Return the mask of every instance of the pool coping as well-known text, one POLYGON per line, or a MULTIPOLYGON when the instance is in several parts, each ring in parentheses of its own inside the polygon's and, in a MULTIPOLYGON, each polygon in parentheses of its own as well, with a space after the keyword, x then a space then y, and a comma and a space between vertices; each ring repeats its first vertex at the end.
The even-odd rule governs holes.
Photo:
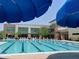
POLYGON ((42 52, 30 53, 21 53, 9 54, 0 54, 0 57, 13 56, 14 56, 17 55, 15 56, 20 55, 40 55, 41 54, 48 55, 60 53, 79 53, 79 51, 75 51, 77 50, 73 51, 59 51, 47 52, 42 52))

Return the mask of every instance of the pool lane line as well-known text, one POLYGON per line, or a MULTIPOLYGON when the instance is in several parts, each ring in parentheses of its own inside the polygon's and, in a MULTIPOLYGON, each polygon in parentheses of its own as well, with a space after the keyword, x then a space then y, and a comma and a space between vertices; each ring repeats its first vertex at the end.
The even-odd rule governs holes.
MULTIPOLYGON (((58 46, 58 47, 61 47, 67 50, 71 50, 68 48, 64 46, 62 46, 57 44, 54 44, 52 43, 54 45, 58 46)), ((49 43, 51 45, 51 43, 49 43)), ((48 44, 48 43, 47 43, 48 44)))
MULTIPOLYGON (((69 46, 73 48, 75 48, 69 45, 66 45, 64 44, 62 45, 62 43, 61 43, 61 46, 59 45, 58 46, 63 47, 63 48, 66 48, 66 49, 71 50, 70 48, 67 48, 69 46)), ((56 43, 55 45, 57 45, 56 43)), ((58 43, 59 44, 59 43, 58 43)))
MULTIPOLYGON (((67 45, 65 45, 64 43, 65 46, 60 45, 60 44, 56 41, 54 45, 55 45, 59 47, 61 47, 68 50, 72 50, 71 49, 66 47, 67 45), (58 44, 59 44, 59 45, 58 45, 58 44)), ((71 46, 70 46, 69 44, 68 47, 69 45, 70 47, 75 48, 71 46)), ((49 44, 51 45, 50 42, 49 44)), ((47 42, 47 44, 48 44, 48 43, 47 42)), ((62 44, 62 43, 61 42, 61 44, 62 44)))
POLYGON ((37 52, 41 52, 44 51, 40 49, 32 42, 28 42, 30 43, 39 51, 37 52))
POLYGON ((25 41, 24 44, 24 52, 26 53, 30 53, 30 52, 34 53, 35 51, 35 53, 39 51, 37 48, 28 41, 25 41))
MULTIPOLYGON (((74 47, 76 46, 71 45, 64 43, 66 44, 61 43, 62 45, 69 46, 73 48, 79 49, 79 47, 74 47)), ((60 44, 60 43, 61 42, 57 43, 60 44)), ((69 43, 68 41, 67 43, 69 43)))
POLYGON ((17 53, 22 53, 22 42, 20 41, 16 41, 15 44, 12 45, 9 49, 4 52, 8 54, 17 53))
POLYGON ((30 43, 39 50, 38 51, 38 52, 42 52, 44 51, 40 49, 32 42, 28 42, 30 43))
MULTIPOLYGON (((62 46, 68 49, 68 50, 71 50, 71 48, 77 49, 78 48, 72 47, 73 46, 67 45, 67 44, 64 44, 61 42, 61 48, 62 46), (71 47, 70 49, 69 47, 71 47), (68 47, 69 46, 69 47, 68 47)), ((60 43, 56 42, 57 44, 54 45, 56 45, 59 44, 58 46, 60 46, 60 43)))
POLYGON ((66 44, 73 47, 76 48, 78 48, 79 50, 79 45, 75 46, 77 45, 73 45, 76 43, 72 44, 71 42, 71 46, 70 44, 66 44))
MULTIPOLYGON (((79 49, 79 43, 78 42, 74 42, 74 41, 67 41, 65 43, 71 43, 71 45, 70 44, 66 44, 66 46, 71 46, 71 47, 78 48, 79 49), (78 45, 74 46, 75 44, 78 44, 78 45)), ((63 41, 60 41, 60 42, 63 42, 63 41)), ((63 43, 60 43, 63 44, 63 43)), ((65 44, 64 44, 65 45, 65 44)))
POLYGON ((43 45, 51 49, 53 50, 51 51, 55 50, 53 51, 57 51, 57 50, 49 46, 42 44, 44 43, 38 42, 36 42, 43 45))
POLYGON ((11 46, 15 44, 15 42, 14 42, 9 46, 8 46, 5 50, 0 53, 2 54, 6 54, 5 51, 9 49, 11 46))
MULTIPOLYGON (((61 42, 55 42, 57 43, 53 45, 55 45, 59 46, 68 50, 72 50, 70 49, 73 48, 75 48, 69 45, 65 44, 64 44, 61 42), (64 45, 62 45, 62 44, 63 44, 64 45), (69 46, 69 49, 68 47, 69 46), (59 44, 59 45, 58 45, 58 44, 59 44), (60 44, 61 44, 61 45, 60 45, 60 44), (70 48, 70 47, 71 47, 71 48, 70 48)), ((76 47, 76 49, 77 49, 77 48, 76 47)))
MULTIPOLYGON (((43 44, 43 45, 53 48, 54 49, 53 45, 52 47, 50 46, 52 45, 47 45, 48 43, 47 44, 44 42, 39 42, 43 44)), ((59 50, 58 50, 55 48, 56 51, 61 51, 59 50)), ((64 49, 66 50, 67 49, 63 48, 64 49)), ((57 45, 56 44, 56 46, 57 46, 57 45)))
POLYGON ((24 51, 24 42, 22 40, 22 54, 24 51))
POLYGON ((54 51, 52 49, 47 47, 48 47, 38 43, 37 41, 36 42, 34 42, 40 50, 41 49, 43 52, 46 52, 46 51, 54 51), (45 47, 45 48, 42 48, 42 47, 45 47), (40 45, 42 45, 41 47, 40 45), (48 50, 48 49, 50 49, 48 50), (38 45, 37 44, 38 44, 38 45), (48 49, 47 48, 48 48, 48 49), (46 50, 47 49, 47 50, 46 50))
POLYGON ((77 45, 75 46, 79 47, 79 43, 71 43, 73 45, 77 45))
MULTIPOLYGON (((64 44, 63 45, 72 47, 73 48, 79 49, 79 47, 76 47, 72 45, 64 44)), ((61 42, 61 44, 62 44, 62 43, 61 42)))

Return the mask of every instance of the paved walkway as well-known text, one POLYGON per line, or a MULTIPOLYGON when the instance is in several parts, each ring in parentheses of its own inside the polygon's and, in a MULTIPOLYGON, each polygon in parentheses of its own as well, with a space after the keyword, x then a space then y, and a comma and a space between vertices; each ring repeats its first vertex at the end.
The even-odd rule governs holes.
POLYGON ((11 59, 48 59, 46 58, 50 55, 46 54, 35 54, 37 55, 33 54, 35 55, 19 55, 15 56, 17 55, 9 56, 4 57, 4 58, 11 59))

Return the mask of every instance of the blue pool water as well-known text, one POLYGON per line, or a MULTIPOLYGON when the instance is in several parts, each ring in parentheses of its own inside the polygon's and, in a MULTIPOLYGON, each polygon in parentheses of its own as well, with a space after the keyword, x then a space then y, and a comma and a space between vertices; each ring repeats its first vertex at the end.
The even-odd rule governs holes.
POLYGON ((41 52, 47 52, 60 51, 67 51, 71 50, 69 51, 74 50, 79 50, 79 44, 78 43, 68 42, 64 41, 50 40, 5 40, 6 43, 5 43, 1 45, 0 46, 0 54, 7 54, 20 53, 28 53, 41 52))

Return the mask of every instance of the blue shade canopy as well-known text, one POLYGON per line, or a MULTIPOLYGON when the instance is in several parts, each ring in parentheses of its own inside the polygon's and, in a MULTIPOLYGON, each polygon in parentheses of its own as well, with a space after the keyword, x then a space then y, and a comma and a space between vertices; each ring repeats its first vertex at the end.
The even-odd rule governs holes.
POLYGON ((45 13, 48 9, 51 4, 52 4, 52 0, 0 0, 0 23, 2 23, 6 21, 6 22, 10 23, 14 23, 22 21, 28 21, 34 19, 35 17, 39 17, 45 13))
POLYGON ((56 20, 58 24, 58 25, 62 26, 66 27, 64 26, 70 27, 74 27, 72 28, 79 27, 79 0, 67 0, 67 1, 63 6, 58 12, 57 15, 56 20))

